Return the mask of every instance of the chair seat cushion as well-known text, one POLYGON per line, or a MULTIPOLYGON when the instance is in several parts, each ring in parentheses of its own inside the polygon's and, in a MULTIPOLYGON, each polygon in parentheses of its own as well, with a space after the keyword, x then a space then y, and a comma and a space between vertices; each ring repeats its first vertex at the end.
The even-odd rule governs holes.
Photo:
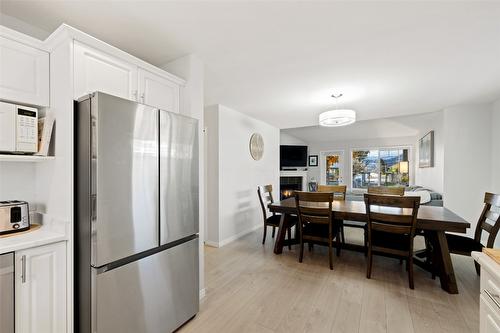
MULTIPOLYGON (((319 237, 328 238, 329 228, 327 224, 308 223, 303 226, 303 234, 306 235, 314 236, 319 237)), ((339 227, 338 224, 334 223, 332 232, 334 237, 337 232, 339 227)))
POLYGON ((461 253, 467 253, 469 256, 472 251, 481 251, 484 246, 480 243, 471 238, 463 236, 451 234, 446 234, 448 245, 450 252, 461 253))
POLYGON ((279 226, 281 217, 281 215, 275 214, 277 215, 272 215, 267 218, 266 220, 266 224, 268 225, 279 226))
POLYGON ((410 244, 410 235, 397 234, 386 232, 379 231, 375 230, 372 230, 372 245, 375 246, 387 248, 404 251, 408 251, 410 244))
MULTIPOLYGON (((270 225, 278 227, 280 223, 281 215, 282 214, 275 214, 277 215, 272 215, 267 218, 266 221, 266 225, 270 225)), ((294 225, 298 219, 297 216, 290 215, 289 217, 288 215, 288 220, 291 225, 294 225)))

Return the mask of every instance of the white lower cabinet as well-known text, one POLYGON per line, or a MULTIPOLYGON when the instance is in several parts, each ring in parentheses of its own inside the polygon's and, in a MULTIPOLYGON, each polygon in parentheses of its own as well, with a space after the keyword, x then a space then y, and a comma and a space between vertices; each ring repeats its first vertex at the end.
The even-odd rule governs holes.
POLYGON ((482 293, 480 296, 480 333, 500 333, 500 318, 498 314, 498 310, 495 310, 486 297, 482 293))
POLYGON ((485 253, 479 252, 472 252, 472 257, 481 265, 480 284, 480 333, 500 333, 500 264, 497 263, 485 253))
POLYGON ((15 252, 15 283, 16 333, 53 333, 66 332, 66 243, 65 241, 15 252))

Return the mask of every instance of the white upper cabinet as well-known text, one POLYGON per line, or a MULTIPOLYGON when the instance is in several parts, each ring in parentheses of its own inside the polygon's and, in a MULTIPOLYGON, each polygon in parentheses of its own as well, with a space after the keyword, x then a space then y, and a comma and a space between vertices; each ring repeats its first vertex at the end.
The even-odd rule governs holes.
POLYGON ((180 90, 179 85, 159 75, 150 72, 139 67, 138 74, 139 102, 168 111, 179 113, 179 98, 180 90))
POLYGON ((66 331, 66 242, 60 242, 52 244, 19 251, 15 253, 15 281, 16 333, 37 333, 41 332, 62 333, 66 331))
POLYGON ((49 54, 46 52, 9 39, 4 37, 0 37, 0 99, 8 100, 22 104, 31 104, 39 106, 49 106, 49 54))
POLYGON ((101 51, 90 47, 75 40, 74 45, 74 98, 77 99, 85 95, 95 91, 99 91, 127 99, 136 100, 137 88, 137 66, 101 51))

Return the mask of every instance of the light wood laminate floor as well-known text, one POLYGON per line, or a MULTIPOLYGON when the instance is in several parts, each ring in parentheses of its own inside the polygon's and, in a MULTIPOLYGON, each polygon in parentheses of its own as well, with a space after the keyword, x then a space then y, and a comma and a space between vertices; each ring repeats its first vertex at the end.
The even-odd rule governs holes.
MULTIPOLYGON (((459 291, 459 295, 450 295, 440 288, 439 279, 432 280, 430 274, 415 266, 415 290, 408 289, 407 272, 398 260, 375 256, 371 280, 365 277, 366 267, 365 258, 362 253, 343 251, 340 257, 335 257, 333 272, 328 268, 328 255, 325 247, 315 246, 312 252, 305 251, 303 264, 298 262, 298 246, 294 246, 290 252, 286 247, 281 255, 273 254, 273 240, 269 235, 265 246, 261 245, 262 229, 252 233, 221 248, 205 247, 206 282, 206 296, 202 301, 199 314, 182 328, 180 332, 353 332, 426 332, 477 332, 479 327, 479 278, 475 272, 472 258, 452 255, 459 291)), ((352 228, 346 234, 347 238, 361 238, 352 228)))

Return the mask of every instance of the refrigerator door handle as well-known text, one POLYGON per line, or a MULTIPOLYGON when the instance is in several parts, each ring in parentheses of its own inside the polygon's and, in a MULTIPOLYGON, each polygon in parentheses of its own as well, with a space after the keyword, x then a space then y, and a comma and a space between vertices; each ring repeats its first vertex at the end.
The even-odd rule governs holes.
POLYGON ((91 220, 93 221, 97 220, 97 200, 96 195, 92 195, 91 198, 91 220))

